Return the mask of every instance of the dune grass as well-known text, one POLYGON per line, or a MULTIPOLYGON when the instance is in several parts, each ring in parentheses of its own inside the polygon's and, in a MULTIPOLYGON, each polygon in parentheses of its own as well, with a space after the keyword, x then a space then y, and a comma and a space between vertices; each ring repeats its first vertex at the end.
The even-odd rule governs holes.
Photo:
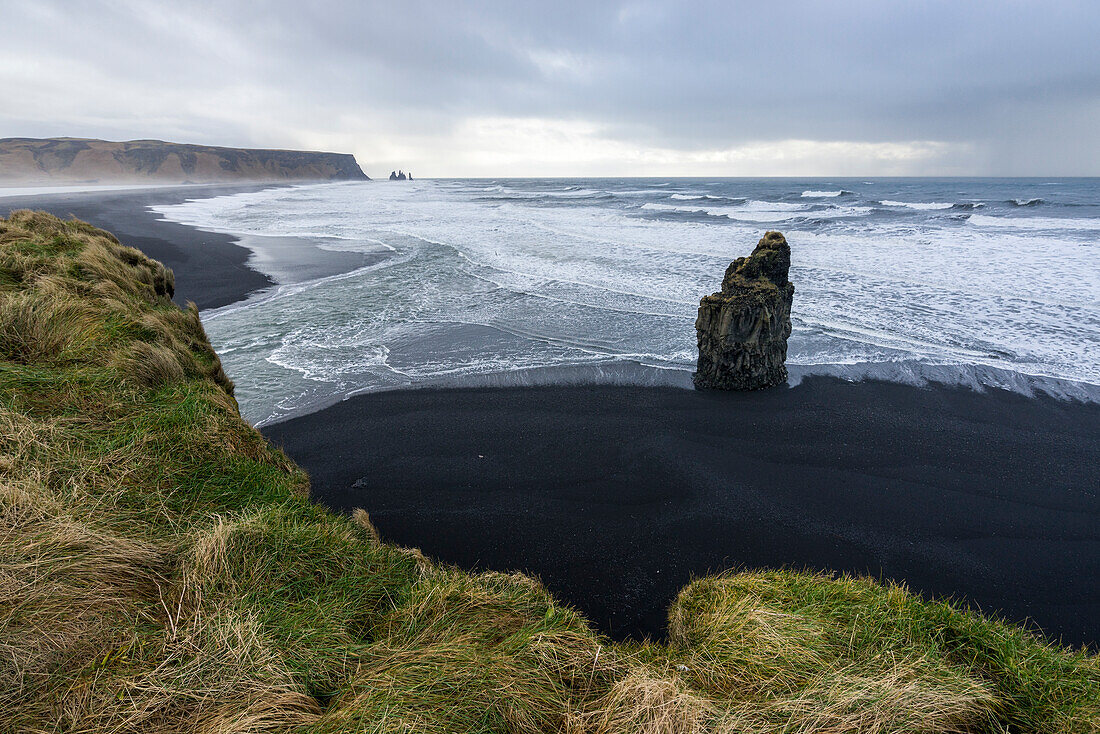
POLYGON ((27 732, 737 732, 1095 732, 1100 730, 1100 663, 1096 655, 1061 648, 1023 630, 871 580, 785 572, 745 573, 696 580, 671 605, 668 643, 613 644, 531 578, 519 574, 467 573, 381 541, 365 511, 339 517, 308 502, 308 477, 239 417, 229 381, 194 309, 172 305, 172 273, 99 229, 40 213, 18 212, 0 223, 0 731, 27 732))

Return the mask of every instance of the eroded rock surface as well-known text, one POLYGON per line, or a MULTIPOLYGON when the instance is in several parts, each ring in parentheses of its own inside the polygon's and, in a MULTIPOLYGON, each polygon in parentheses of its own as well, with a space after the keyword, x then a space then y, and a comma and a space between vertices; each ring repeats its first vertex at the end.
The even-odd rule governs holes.
POLYGON ((725 272, 721 291, 701 298, 696 324, 699 353, 697 368, 693 379, 697 389, 755 390, 782 384, 787 380, 786 366, 787 340, 791 333, 791 309, 795 285, 788 280, 790 261, 790 247, 781 233, 772 231, 765 234, 749 257, 736 259, 725 272))

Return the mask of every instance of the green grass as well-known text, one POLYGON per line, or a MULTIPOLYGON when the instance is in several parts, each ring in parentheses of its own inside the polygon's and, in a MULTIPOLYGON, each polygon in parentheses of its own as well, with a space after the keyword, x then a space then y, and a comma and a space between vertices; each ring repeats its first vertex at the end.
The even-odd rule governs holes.
POLYGON ((734 574, 697 580, 671 606, 668 643, 613 644, 533 579, 517 574, 472 574, 431 562, 416 551, 382 543, 364 511, 340 517, 308 502, 308 477, 239 417, 232 389, 193 309, 173 306, 171 272, 97 229, 40 213, 18 212, 0 223, 0 731, 37 732, 544 732, 1094 732, 1100 729, 1100 663, 1097 656, 1056 646, 1024 630, 870 580, 784 572, 734 574))

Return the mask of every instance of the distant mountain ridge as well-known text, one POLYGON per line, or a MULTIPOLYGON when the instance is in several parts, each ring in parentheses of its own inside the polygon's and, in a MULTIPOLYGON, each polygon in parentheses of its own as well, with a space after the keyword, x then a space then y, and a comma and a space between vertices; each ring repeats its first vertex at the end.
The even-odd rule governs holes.
POLYGON ((0 184, 125 183, 210 183, 246 181, 368 180, 352 154, 289 150, 236 148, 174 143, 156 140, 138 140, 119 142, 79 138, 2 138, 0 142, 0 184))

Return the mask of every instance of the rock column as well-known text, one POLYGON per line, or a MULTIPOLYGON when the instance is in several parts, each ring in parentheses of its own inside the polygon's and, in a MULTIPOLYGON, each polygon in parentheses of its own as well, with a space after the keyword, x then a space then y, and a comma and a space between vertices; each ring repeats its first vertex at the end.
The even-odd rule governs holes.
POLYGON ((749 257, 736 259, 725 272, 721 291, 701 298, 696 324, 699 354, 697 368, 693 378, 696 389, 752 390, 765 388, 785 383, 787 378, 785 363, 788 337, 791 333, 791 314, 794 286, 788 279, 790 263, 790 247, 781 233, 772 231, 765 234, 749 257))

